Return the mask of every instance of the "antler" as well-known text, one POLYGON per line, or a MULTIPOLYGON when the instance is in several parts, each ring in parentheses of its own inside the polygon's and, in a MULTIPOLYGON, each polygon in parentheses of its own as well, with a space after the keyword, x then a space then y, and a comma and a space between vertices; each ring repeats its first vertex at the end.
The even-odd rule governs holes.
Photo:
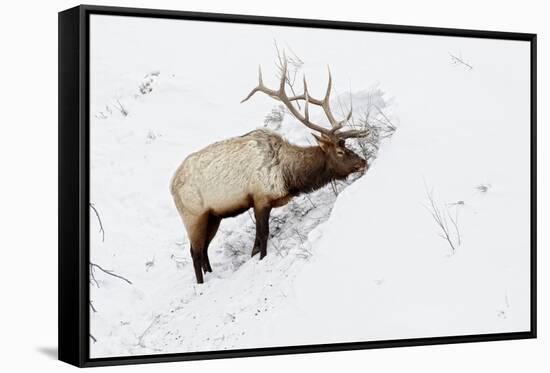
POLYGON ((328 137, 336 143, 340 140, 344 140, 348 138, 368 136, 368 130, 355 130, 341 131, 344 125, 351 119, 352 113, 352 107, 345 119, 338 121, 331 112, 330 103, 330 96, 332 89, 332 80, 330 68, 328 70, 328 86, 324 97, 321 101, 310 96, 308 90, 305 74, 303 80, 304 94, 288 97, 285 90, 285 86, 287 79, 287 60, 285 56, 281 72, 281 78, 278 90, 270 89, 264 85, 262 77, 261 67, 259 67, 259 83, 241 102, 245 102, 257 92, 262 92, 275 99, 282 102, 288 108, 292 115, 307 127, 328 137), (314 123, 309 120, 309 104, 320 106, 323 110, 327 118, 331 125, 331 129, 326 128, 314 123), (305 102, 304 115, 291 103, 300 100, 305 102))

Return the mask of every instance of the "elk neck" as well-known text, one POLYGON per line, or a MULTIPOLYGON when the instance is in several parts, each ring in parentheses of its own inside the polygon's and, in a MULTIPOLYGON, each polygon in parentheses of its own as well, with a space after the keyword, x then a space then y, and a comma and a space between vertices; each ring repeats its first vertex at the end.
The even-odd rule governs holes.
POLYGON ((297 195, 303 193, 308 193, 318 189, 329 183, 334 178, 327 165, 326 155, 319 146, 302 147, 291 145, 289 149, 284 152, 284 157, 281 161, 283 176, 287 191, 292 195, 297 195))

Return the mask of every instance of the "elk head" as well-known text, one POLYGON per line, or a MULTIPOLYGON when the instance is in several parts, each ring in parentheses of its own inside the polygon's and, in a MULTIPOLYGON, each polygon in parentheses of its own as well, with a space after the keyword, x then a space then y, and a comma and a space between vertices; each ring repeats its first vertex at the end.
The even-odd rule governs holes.
POLYGON ((367 161, 345 146, 345 142, 341 139, 338 143, 334 143, 333 140, 323 135, 319 136, 312 133, 319 146, 326 156, 327 168, 329 172, 333 175, 335 179, 342 179, 355 172, 364 172, 367 168, 367 161))
POLYGON ((342 179, 352 173, 366 170, 368 166, 367 161, 346 147, 345 141, 349 138, 360 138, 369 135, 368 129, 344 129, 344 125, 352 118, 352 107, 344 119, 338 121, 332 113, 330 106, 330 96, 332 89, 332 79, 329 67, 328 72, 328 85, 323 99, 316 99, 309 94, 305 74, 303 80, 303 94, 289 97, 286 93, 285 86, 289 80, 287 72, 287 60, 284 56, 280 72, 281 79, 277 90, 266 87, 263 82, 261 68, 259 68, 259 83, 241 102, 245 102, 257 92, 261 92, 281 102, 297 120, 316 133, 312 134, 325 155, 327 167, 336 179, 342 179), (326 128, 309 120, 309 104, 318 106, 322 108, 332 128, 326 128), (304 114, 292 103, 296 101, 304 101, 304 114))

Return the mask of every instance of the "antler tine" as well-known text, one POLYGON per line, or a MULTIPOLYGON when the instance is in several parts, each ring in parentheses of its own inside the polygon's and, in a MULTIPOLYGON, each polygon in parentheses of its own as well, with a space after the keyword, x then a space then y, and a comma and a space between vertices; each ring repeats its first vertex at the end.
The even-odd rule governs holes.
POLYGON ((324 99, 320 103, 320 105, 323 109, 328 120, 333 128, 329 132, 331 135, 335 131, 340 128, 339 123, 335 118, 331 111, 330 106, 330 97, 332 90, 332 78, 330 68, 327 64, 328 76, 328 81, 327 88, 324 99))
MULTIPOLYGON (((370 130, 368 129, 362 129, 360 130, 351 130, 335 134, 338 138, 344 140, 348 138, 359 138, 368 136, 370 134, 370 130)), ((350 96, 350 110, 347 115, 345 119, 339 122, 340 128, 351 119, 353 111, 353 102, 350 96)), ((333 129, 332 133, 336 132, 333 129)))
POLYGON ((330 96, 332 88, 332 80, 330 68, 327 64, 328 76, 328 83, 327 88, 323 102, 327 104, 327 105, 329 104, 330 96))
MULTIPOLYGON (((285 88, 287 77, 287 66, 288 62, 284 53, 283 64, 281 71, 281 78, 278 90, 273 90, 266 87, 263 83, 261 68, 259 70, 259 84, 240 102, 242 103, 246 101, 257 92, 262 92, 271 97, 283 103, 294 117, 307 127, 330 137, 334 137, 334 136, 329 129, 321 126, 309 121, 309 103, 313 103, 317 105, 322 106, 330 120, 331 124, 336 122, 330 111, 328 105, 321 101, 309 97, 309 93, 307 91, 307 84, 304 76, 304 94, 299 96, 289 97, 286 95, 285 88), (292 101, 296 100, 301 99, 305 100, 305 117, 292 103, 292 101)), ((331 84, 329 81, 329 87, 331 84)))
POLYGON ((245 102, 251 97, 258 91, 258 88, 257 87, 253 89, 244 99, 240 101, 240 103, 244 103, 245 102))
POLYGON ((348 138, 359 138, 368 136, 370 132, 367 128, 362 130, 351 130, 344 132, 343 132, 336 134, 337 137, 344 140, 348 138))
POLYGON ((277 93, 279 93, 268 88, 263 84, 263 80, 261 68, 261 65, 259 65, 258 70, 258 80, 259 82, 257 86, 251 90, 251 92, 239 103, 243 103, 246 101, 251 97, 257 92, 259 91, 267 94, 268 95, 277 99, 277 93))
POLYGON ((345 118, 337 123, 337 125, 332 128, 331 131, 333 134, 338 130, 342 128, 351 118, 353 114, 353 107, 351 102, 350 104, 350 110, 345 118))
POLYGON ((348 122, 352 117, 353 113, 353 108, 350 108, 350 112, 349 110, 348 114, 344 120, 340 122, 344 123, 348 122))
POLYGON ((309 95, 307 87, 307 83, 306 78, 304 73, 303 80, 304 93, 305 101, 305 106, 304 110, 305 116, 306 121, 309 121, 309 95))

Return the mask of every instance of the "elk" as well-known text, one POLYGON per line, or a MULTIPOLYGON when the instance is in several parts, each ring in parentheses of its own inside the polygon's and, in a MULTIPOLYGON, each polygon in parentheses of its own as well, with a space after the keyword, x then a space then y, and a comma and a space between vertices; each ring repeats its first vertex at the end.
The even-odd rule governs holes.
POLYGON ((240 103, 249 100, 255 93, 260 92, 282 103, 296 119, 312 131, 317 146, 300 146, 292 144, 275 132, 265 129, 257 129, 243 135, 214 143, 188 156, 177 169, 171 181, 171 193, 188 235, 197 283, 203 283, 203 273, 213 271, 208 256, 208 247, 215 235, 222 219, 235 216, 253 208, 256 224, 256 234, 251 256, 260 253, 260 260, 266 256, 269 231, 269 217, 272 209, 283 206, 299 194, 312 192, 335 180, 344 179, 354 172, 364 172, 368 166, 367 161, 346 147, 346 139, 368 136, 368 130, 344 129, 344 125, 351 119, 352 109, 343 120, 337 120, 330 110, 330 98, 332 87, 332 76, 328 69, 328 86, 323 99, 316 99, 309 94, 306 80, 304 75, 302 94, 289 97, 285 91, 287 81, 287 61, 285 57, 281 70, 281 76, 278 89, 270 89, 264 85, 260 66, 258 84, 240 103), (327 128, 311 121, 309 117, 309 105, 315 105, 322 108, 331 126, 327 128), (299 101, 304 103, 304 113, 294 105, 299 101))

